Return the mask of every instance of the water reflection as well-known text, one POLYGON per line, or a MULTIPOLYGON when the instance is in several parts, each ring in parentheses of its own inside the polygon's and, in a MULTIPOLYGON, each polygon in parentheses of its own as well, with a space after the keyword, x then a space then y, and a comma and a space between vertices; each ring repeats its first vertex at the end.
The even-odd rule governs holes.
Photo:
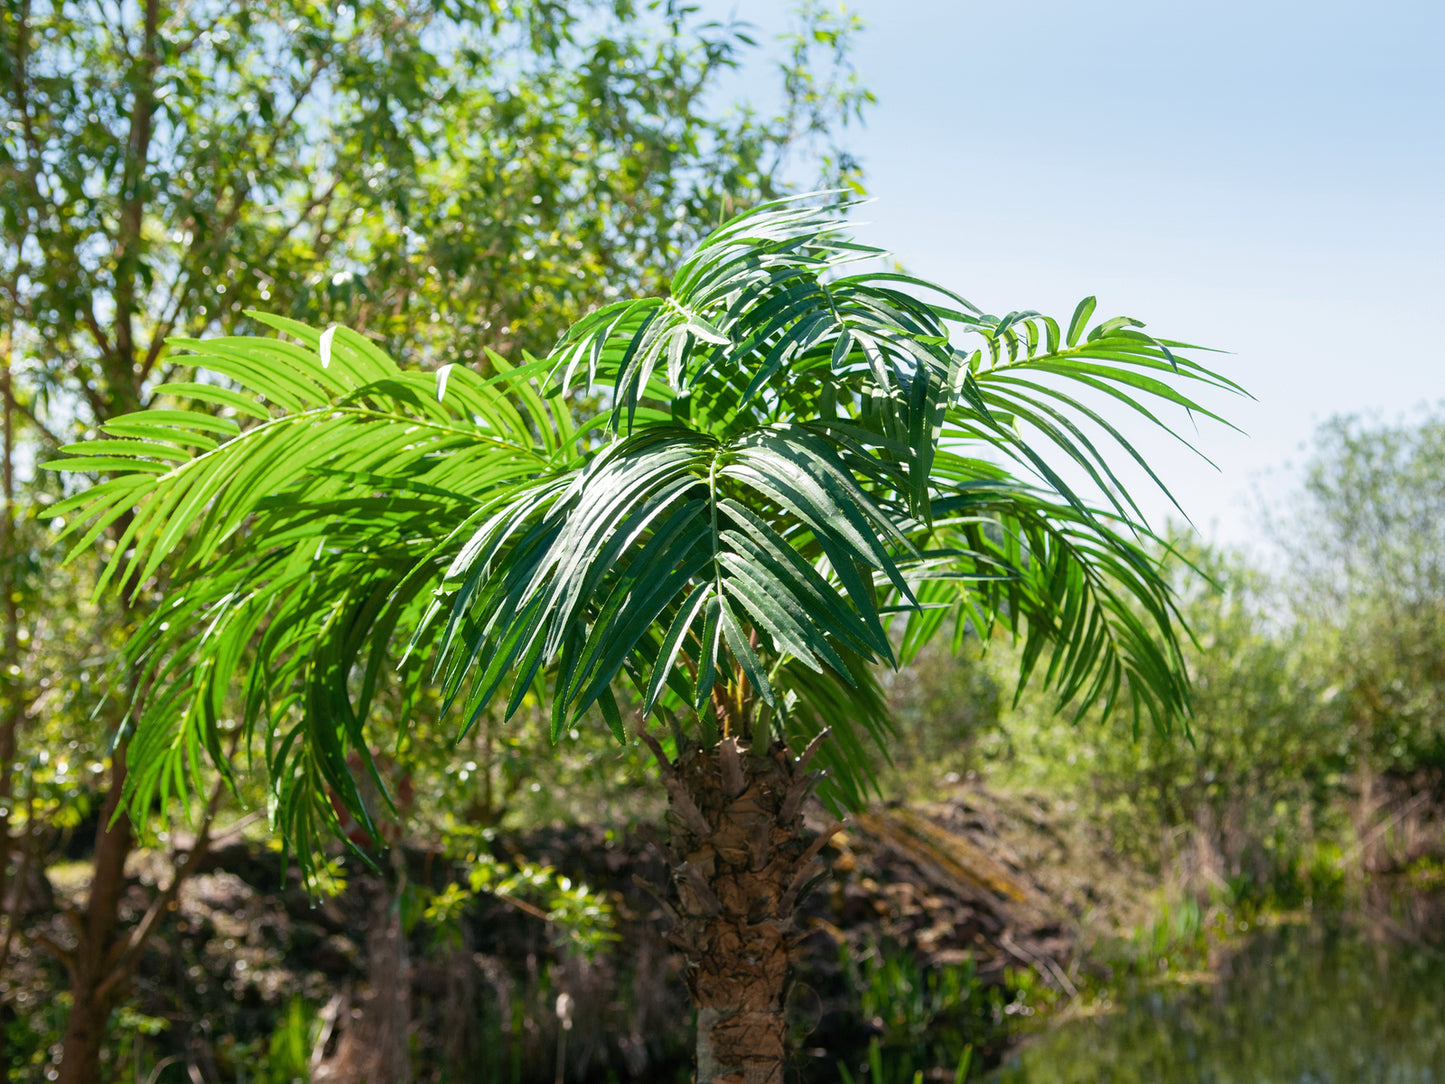
POLYGON ((1206 987, 1157 989, 1133 996, 1119 1012, 1066 1023, 1023 1048, 989 1079, 996 1084, 1362 1084, 1445 1084, 1445 956, 1419 943, 1390 942, 1360 931, 1286 927, 1258 932, 1229 962, 1218 983, 1206 987))

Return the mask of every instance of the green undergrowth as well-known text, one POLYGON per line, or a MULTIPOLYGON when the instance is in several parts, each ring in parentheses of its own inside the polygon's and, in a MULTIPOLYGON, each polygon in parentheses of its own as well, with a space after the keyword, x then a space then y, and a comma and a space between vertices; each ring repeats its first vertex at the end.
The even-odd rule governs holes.
POLYGON ((850 1031, 861 1038, 853 1051, 833 1050, 823 1059, 830 1067, 820 1079, 839 1080, 849 1084, 919 1084, 925 1081, 966 1081, 979 1064, 996 1057, 1007 1047, 1019 1021, 1043 1010, 1053 994, 1029 971, 1007 972, 1003 986, 982 980, 971 957, 955 964, 925 966, 905 947, 875 941, 856 953, 840 948, 840 967, 850 987, 857 992, 857 1019, 850 1031))

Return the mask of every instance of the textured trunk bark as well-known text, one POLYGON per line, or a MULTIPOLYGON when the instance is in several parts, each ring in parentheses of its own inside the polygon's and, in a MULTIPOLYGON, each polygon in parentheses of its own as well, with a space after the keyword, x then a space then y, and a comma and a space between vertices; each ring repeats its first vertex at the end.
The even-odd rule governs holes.
POLYGON ((829 832, 808 842, 800 810, 819 774, 806 771, 817 741, 796 761, 782 741, 754 751, 729 737, 710 749, 685 749, 675 764, 669 762, 649 736, 663 768, 670 796, 668 822, 677 923, 671 939, 686 953, 686 979, 697 1013, 697 1084, 782 1084, 785 1059, 785 1002, 796 902, 829 832))

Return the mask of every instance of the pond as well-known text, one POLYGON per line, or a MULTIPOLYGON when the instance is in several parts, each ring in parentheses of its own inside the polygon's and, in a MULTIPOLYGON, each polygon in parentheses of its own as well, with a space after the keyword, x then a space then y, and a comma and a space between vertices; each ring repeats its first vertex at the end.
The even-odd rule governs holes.
POLYGON ((998 1084, 1445 1084, 1445 955, 1384 916, 1373 928, 1284 926, 1254 933, 1226 962, 1215 981, 1190 987, 1160 987, 1134 993, 1117 1011, 1063 1023, 1019 1048, 988 1080, 998 1084))

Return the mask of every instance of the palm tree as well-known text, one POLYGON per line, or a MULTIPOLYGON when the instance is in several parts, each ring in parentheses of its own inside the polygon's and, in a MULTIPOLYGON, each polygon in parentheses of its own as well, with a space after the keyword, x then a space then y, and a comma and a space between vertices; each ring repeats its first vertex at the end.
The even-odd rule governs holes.
POLYGON ((210 378, 167 389, 212 411, 151 410, 114 421, 64 466, 112 476, 59 508, 84 548, 112 521, 132 515, 106 578, 140 593, 165 569, 164 599, 130 647, 150 692, 129 749, 131 807, 142 812, 198 785, 204 757, 230 774, 229 736, 265 751, 278 827, 304 859, 333 829, 332 792, 365 824, 372 815, 346 762, 359 754, 376 792, 385 789, 369 758, 368 711, 384 687, 408 696, 433 682, 465 728, 496 702, 510 715, 541 681, 550 691, 553 738, 591 708, 625 741, 624 705, 657 758, 668 793, 675 929, 696 1010, 699 1081, 780 1081, 784 1051, 784 999, 794 909, 827 834, 809 840, 800 811, 813 790, 835 812, 866 799, 871 744, 887 751, 890 731, 870 665, 904 661, 945 624, 987 639, 1002 627, 1022 640, 1022 681, 1035 669, 1076 710, 1125 704, 1163 728, 1188 709, 1176 611, 1139 512, 1098 443, 1154 472, 1098 409, 1108 402, 1156 423, 1157 400, 1209 414, 1177 388, 1192 383, 1239 390, 1124 317, 1087 327, 1095 302, 1083 301, 1067 327, 1031 311, 992 318, 953 293, 900 273, 847 267, 883 255, 848 238, 842 204, 805 199, 769 204, 722 225, 680 266, 667 297, 618 302, 579 321, 547 358, 514 367, 493 354, 491 377, 460 368, 406 373, 360 334, 256 316, 296 341, 237 337, 178 343, 210 378), (1060 471, 1087 482, 1088 502, 1060 471))

